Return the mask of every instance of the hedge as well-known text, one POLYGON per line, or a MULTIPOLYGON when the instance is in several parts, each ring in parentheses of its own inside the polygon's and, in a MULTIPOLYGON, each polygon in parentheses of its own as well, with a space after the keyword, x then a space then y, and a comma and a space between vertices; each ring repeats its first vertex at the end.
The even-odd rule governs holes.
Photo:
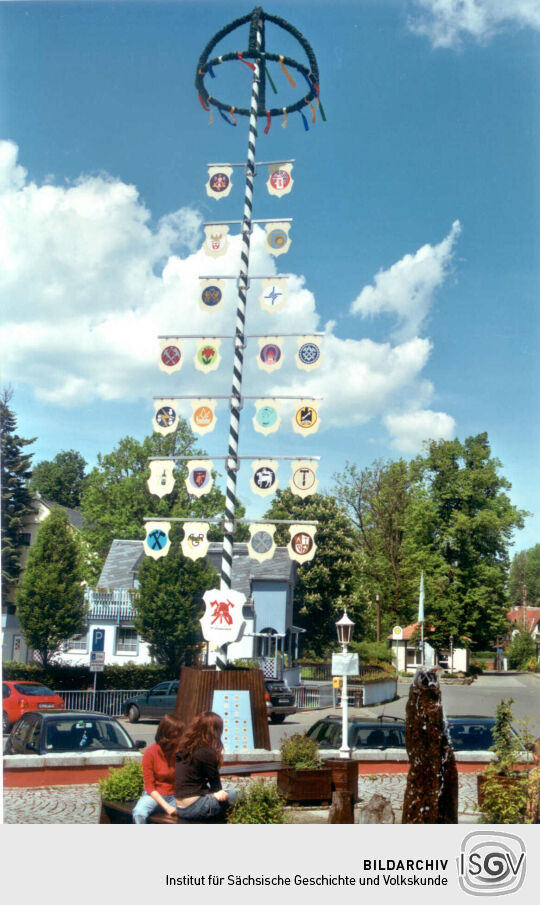
MULTIPOLYGON (((86 666, 51 666, 45 667, 35 664, 23 664, 13 661, 3 662, 3 680, 23 680, 40 682, 56 690, 83 690, 94 687, 94 675, 86 666)), ((102 672, 97 674, 97 688, 106 690, 137 689, 150 688, 157 683, 178 678, 170 675, 166 666, 150 665, 138 665, 131 663, 106 666, 102 672)))

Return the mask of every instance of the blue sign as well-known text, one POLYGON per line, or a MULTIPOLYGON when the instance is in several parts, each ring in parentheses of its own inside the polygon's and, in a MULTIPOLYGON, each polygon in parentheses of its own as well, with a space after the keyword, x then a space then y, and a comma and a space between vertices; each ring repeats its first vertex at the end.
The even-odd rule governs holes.
POLYGON ((222 739, 225 752, 231 752, 254 749, 254 741, 249 690, 214 690, 213 695, 212 710, 220 715, 223 720, 223 730, 222 739))
POLYGON ((92 635, 92 652, 104 652, 104 647, 105 629, 95 628, 92 635))

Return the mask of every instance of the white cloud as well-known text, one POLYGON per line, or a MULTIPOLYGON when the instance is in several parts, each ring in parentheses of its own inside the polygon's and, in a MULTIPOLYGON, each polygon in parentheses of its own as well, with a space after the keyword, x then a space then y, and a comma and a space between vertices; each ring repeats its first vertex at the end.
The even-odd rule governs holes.
POLYGON ((449 439, 454 436, 456 427, 454 419, 445 413, 428 410, 418 410, 400 414, 389 414, 384 416, 383 420, 392 437, 394 447, 403 453, 412 454, 420 452, 424 441, 430 440, 449 439))
MULTIPOLYGON (((238 273, 241 237, 232 235, 228 257, 213 260, 202 252, 201 215, 184 207, 154 224, 135 187, 103 175, 84 177, 66 186, 29 183, 25 170, 17 164, 17 148, 11 142, 0 143, 0 230, 5 237, 0 245, 0 302, 3 312, 4 379, 33 386, 36 396, 48 403, 81 407, 95 400, 141 400, 149 406, 152 395, 185 394, 229 394, 232 368, 232 341, 222 340, 223 366, 205 377, 195 370, 189 358, 195 353, 195 343, 186 339, 184 368, 174 378, 158 370, 158 334, 230 335, 233 331, 236 300, 235 280, 227 281, 224 307, 211 315, 199 309, 199 274, 238 273)), ((394 308, 409 328, 399 341, 375 342, 370 339, 343 339, 335 335, 335 322, 327 323, 321 367, 309 375, 294 366, 295 338, 285 339, 284 366, 271 379, 256 368, 257 339, 249 341, 244 358, 245 393, 324 396, 320 428, 360 424, 395 411, 416 411, 430 404, 434 388, 421 376, 433 348, 429 339, 414 335, 412 325, 423 321, 425 305, 417 302, 408 311, 405 301, 392 294, 394 308)), ((278 335, 322 330, 315 300, 302 275, 292 275, 288 285, 289 302, 280 313, 262 312, 258 302, 260 285, 254 282, 248 307, 247 333, 278 335)), ((388 270, 408 275, 408 287, 419 284, 434 288, 442 283, 458 224, 438 247, 428 246, 388 270)), ((251 241, 251 272, 269 274, 276 271, 276 262, 264 250, 263 231, 256 225, 251 241)), ((388 278, 377 275, 375 292, 380 292, 380 282, 388 278)), ((374 304, 373 314, 386 308, 374 304)), ((427 298, 427 288, 416 294, 427 298)), ((284 403, 283 419, 290 414, 284 403)), ((182 413, 190 413, 189 402, 182 413)))
POLYGON ((526 27, 540 30, 540 5, 538 0, 414 0, 415 5, 423 10, 412 17, 409 22, 411 30, 429 38, 434 47, 450 47, 458 45, 464 37, 468 37, 480 41, 488 40, 507 26, 526 27))
POLYGON ((364 287, 350 307, 351 314, 359 313, 364 317, 386 313, 395 314, 398 319, 398 326, 395 331, 394 338, 403 340, 411 338, 419 332, 428 314, 433 302, 435 292, 445 280, 452 260, 454 244, 461 230, 460 222, 455 220, 448 235, 439 244, 434 246, 427 244, 418 249, 414 255, 407 254, 399 261, 386 270, 379 271, 374 280, 374 285, 364 287))

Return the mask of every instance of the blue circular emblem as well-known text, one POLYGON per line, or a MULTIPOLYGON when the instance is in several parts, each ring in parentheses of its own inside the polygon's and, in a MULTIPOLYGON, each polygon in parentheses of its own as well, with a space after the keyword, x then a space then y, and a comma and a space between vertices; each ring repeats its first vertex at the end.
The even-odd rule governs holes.
POLYGON ((156 420, 157 424, 161 427, 169 427, 173 425, 176 419, 176 414, 175 410, 171 407, 167 406, 162 406, 156 413, 156 420))
POLYGON ((320 356, 320 348, 312 342, 305 343, 299 348, 298 355, 302 363, 308 365, 312 365, 317 362, 320 356))
POLYGON ((269 428, 276 424, 278 417, 276 409, 271 406, 263 406, 257 410, 256 419, 260 427, 269 428))
POLYGON ((268 242, 271 248, 279 249, 283 247, 287 244, 288 238, 287 232, 282 229, 278 228, 271 231, 268 235, 268 242))
POLYGON ((208 286, 202 291, 201 297, 203 304, 209 307, 213 307, 219 304, 222 298, 222 293, 218 286, 208 286))
POLYGON ((163 549, 166 545, 167 539, 167 535, 163 530, 159 529, 154 529, 148 536, 148 544, 152 550, 159 550, 163 549))

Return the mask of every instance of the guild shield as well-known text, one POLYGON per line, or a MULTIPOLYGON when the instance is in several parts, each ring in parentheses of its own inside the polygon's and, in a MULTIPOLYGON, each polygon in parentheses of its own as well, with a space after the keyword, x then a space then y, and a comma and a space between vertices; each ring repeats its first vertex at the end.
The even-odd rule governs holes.
POLYGON ((252 524, 249 526, 250 538, 248 542, 248 553, 250 557, 260 562, 273 558, 276 547, 274 540, 274 536, 277 526, 261 523, 259 524, 252 524))
POLYGON ((232 169, 230 166, 210 166, 208 169, 208 180, 206 184, 207 196, 219 199, 228 196, 233 185, 231 181, 232 169))
POLYGON ((226 589, 222 590, 214 589, 205 592, 203 597, 206 607, 205 615, 200 619, 203 637, 207 641, 221 647, 238 639, 245 624, 242 611, 246 601, 245 595, 240 592, 226 589))
POLYGON ((200 497, 210 492, 213 485, 212 469, 213 465, 212 461, 206 459, 204 460, 190 460, 188 464, 188 475, 185 480, 185 483, 188 493, 196 497, 200 497))
POLYGON ((160 460, 153 460, 149 462, 150 472, 150 476, 147 481, 149 492, 161 498, 169 493, 173 490, 175 482, 174 473, 175 465, 175 461, 170 459, 162 459, 160 460))
POLYGON ((289 232, 291 224, 287 222, 278 222, 274 221, 265 225, 266 238, 265 245, 266 249, 271 255, 276 256, 286 253, 289 249, 291 242, 289 232))
POLYGON ((155 411, 153 419, 153 426, 155 431, 163 435, 166 435, 175 431, 178 426, 178 417, 176 407, 177 403, 175 399, 161 398, 154 400, 154 405, 155 411))
POLYGON ((277 278, 275 279, 265 279, 262 281, 261 292, 259 299, 262 310, 275 312, 283 309, 287 299, 286 291, 287 287, 287 278, 277 278))
POLYGON ((316 549, 316 545, 314 540, 316 529, 314 525, 297 524, 289 526, 289 532, 291 538, 287 548, 289 553, 290 558, 300 563, 308 562, 313 559, 316 549))
POLYGON ((170 527, 170 522, 154 520, 145 523, 146 537, 143 545, 145 554, 155 559, 166 556, 170 548, 170 541, 168 534, 170 527))
POLYGON ((214 430, 217 419, 215 415, 215 408, 218 401, 211 399, 197 399, 192 401, 192 415, 190 421, 191 429, 197 434, 202 435, 214 430))
POLYGON ((184 522, 184 537, 181 543, 181 548, 185 557, 194 560, 204 557, 207 553, 209 544, 207 537, 209 525, 207 522, 184 522))
POLYGON ((226 225, 212 225, 204 227, 206 239, 203 246, 206 254, 213 257, 218 257, 226 254, 228 247, 228 235, 229 227, 226 225))

